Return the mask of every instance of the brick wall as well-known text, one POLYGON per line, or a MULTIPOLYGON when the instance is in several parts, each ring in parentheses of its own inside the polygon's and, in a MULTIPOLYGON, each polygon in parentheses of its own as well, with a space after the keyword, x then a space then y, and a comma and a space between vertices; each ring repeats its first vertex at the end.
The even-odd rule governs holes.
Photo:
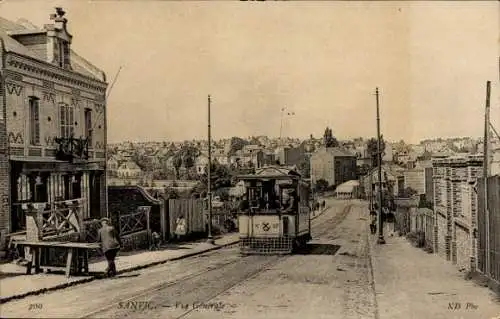
POLYGON ((432 202, 434 201, 434 194, 433 175, 433 167, 429 167, 424 169, 425 175, 424 174, 425 184, 425 190, 426 200, 432 202))
POLYGON ((3 58, 4 52, 3 42, 0 38, 0 250, 4 250, 5 246, 6 235, 10 232, 10 218, 9 195, 9 184, 10 180, 9 175, 9 168, 8 141, 6 125, 5 102, 5 88, 3 66, 4 56, 3 58))
POLYGON ((147 231, 147 230, 135 233, 124 236, 121 237, 123 247, 122 248, 123 251, 128 251, 141 249, 145 249, 149 248, 149 235, 147 231))
POLYGON ((456 240, 456 263, 459 268, 462 269, 470 270, 471 242, 469 231, 463 227, 458 226, 460 225, 455 224, 456 240))
MULTIPOLYGON (((104 152, 106 143, 105 124, 105 116, 102 116, 106 105, 103 93, 86 87, 52 77, 48 79, 40 80, 38 76, 25 74, 27 71, 9 65, 6 74, 6 115, 8 123, 8 137, 10 134, 10 146, 16 148, 16 152, 10 152, 19 156, 37 156, 54 158, 55 154, 54 150, 56 146, 54 139, 60 135, 59 103, 64 103, 73 107, 74 117, 73 127, 76 137, 84 136, 86 132, 85 127, 85 109, 92 109, 92 122, 93 132, 91 150, 90 154, 96 158, 104 160, 104 152), (29 110, 27 106, 30 96, 38 97, 40 105, 39 111, 40 129, 40 145, 30 145, 29 110)), ((77 79, 80 75, 68 73, 67 77, 77 79)), ((24 59, 16 56, 16 60, 22 61, 24 59)), ((91 84, 102 85, 96 81, 91 84)), ((45 70, 51 68, 40 67, 45 70)), ((66 70, 61 73, 70 72, 66 70)))
POLYGON ((447 222, 446 217, 438 213, 437 215, 438 223, 437 250, 438 255, 444 258, 446 258, 446 248, 447 222))

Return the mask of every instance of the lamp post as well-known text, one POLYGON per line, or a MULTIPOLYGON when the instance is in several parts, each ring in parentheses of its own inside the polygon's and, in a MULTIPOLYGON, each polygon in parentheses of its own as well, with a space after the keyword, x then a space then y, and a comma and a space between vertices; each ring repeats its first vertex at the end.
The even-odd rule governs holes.
POLYGON ((214 240, 212 236, 212 205, 211 182, 211 163, 212 165, 211 156, 211 98, 208 94, 208 171, 207 169, 208 179, 207 193, 208 199, 208 236, 207 243, 214 245, 214 240))
POLYGON ((381 164, 382 166, 381 145, 380 125, 379 104, 379 91, 377 86, 376 91, 376 97, 377 119, 377 136, 378 140, 377 147, 378 172, 379 196, 379 212, 378 216, 379 224, 379 236, 377 242, 379 244, 386 244, 384 237, 383 232, 383 226, 382 213, 383 215, 382 206, 383 201, 382 196, 382 169, 381 164))

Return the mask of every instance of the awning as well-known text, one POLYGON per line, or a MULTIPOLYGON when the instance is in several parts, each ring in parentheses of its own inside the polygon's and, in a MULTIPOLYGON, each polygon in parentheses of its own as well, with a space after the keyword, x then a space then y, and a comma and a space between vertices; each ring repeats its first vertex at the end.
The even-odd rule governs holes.
POLYGON ((101 161, 91 160, 87 161, 73 162, 62 161, 54 159, 41 157, 21 157, 11 156, 10 159, 12 161, 16 164, 20 166, 23 172, 34 172, 32 171, 41 172, 45 171, 54 172, 81 171, 103 170, 103 171, 105 167, 105 162, 101 161))
POLYGON ((335 191, 337 193, 353 193, 358 186, 359 188, 359 181, 355 180, 351 180, 353 181, 348 181, 338 186, 335 191))

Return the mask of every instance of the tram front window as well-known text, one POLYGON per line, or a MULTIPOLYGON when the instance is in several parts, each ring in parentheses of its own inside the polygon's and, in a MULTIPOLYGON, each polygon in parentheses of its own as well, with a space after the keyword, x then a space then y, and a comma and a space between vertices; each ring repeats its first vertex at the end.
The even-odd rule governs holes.
POLYGON ((275 186, 273 182, 267 182, 257 187, 248 187, 246 197, 248 207, 247 210, 249 209, 254 212, 267 213, 267 212, 271 213, 275 210, 281 207, 279 202, 279 198, 275 191, 275 186))

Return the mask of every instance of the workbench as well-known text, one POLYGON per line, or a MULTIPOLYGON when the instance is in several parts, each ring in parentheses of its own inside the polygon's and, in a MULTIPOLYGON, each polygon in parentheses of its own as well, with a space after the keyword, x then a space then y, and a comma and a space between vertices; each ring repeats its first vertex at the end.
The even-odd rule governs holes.
POLYGON ((67 277, 71 275, 72 269, 74 274, 88 274, 89 270, 88 255, 89 257, 89 250, 100 249, 100 244, 96 243, 60 242, 62 241, 16 241, 17 245, 28 248, 29 252, 32 256, 26 267, 27 267, 27 274, 30 274, 33 267, 36 273, 42 272, 42 269, 51 270, 64 270, 67 277), (66 266, 41 265, 42 256, 44 252, 46 252, 51 248, 55 248, 64 249, 66 254, 66 266))

